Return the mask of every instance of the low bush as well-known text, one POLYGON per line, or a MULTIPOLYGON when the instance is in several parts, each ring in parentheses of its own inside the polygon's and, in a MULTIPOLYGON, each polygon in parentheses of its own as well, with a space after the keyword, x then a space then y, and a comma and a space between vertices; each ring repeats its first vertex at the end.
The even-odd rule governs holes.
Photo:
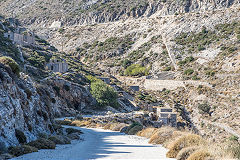
POLYGON ((210 153, 208 151, 204 150, 198 150, 194 152, 186 159, 189 160, 204 160, 208 157, 210 157, 210 153))
POLYGON ((199 135, 193 134, 187 134, 189 135, 185 135, 177 139, 176 141, 172 142, 173 143, 169 145, 169 151, 167 153, 167 157, 171 158, 175 158, 181 149, 185 148, 186 147, 195 146, 200 145, 204 143, 204 141, 199 135))
POLYGON ((66 130, 67 134, 76 133, 82 134, 82 131, 78 129, 72 128, 66 128, 66 130))
POLYGON ((24 154, 32 153, 33 152, 38 152, 38 149, 34 147, 27 145, 21 145, 23 146, 18 146, 10 147, 9 149, 9 153, 15 156, 20 156, 24 154))
POLYGON ((200 148, 197 146, 190 146, 192 147, 188 147, 184 148, 181 150, 180 151, 177 155, 176 158, 178 160, 185 160, 194 152, 198 149, 200 148))
POLYGON ((54 142, 48 139, 43 138, 39 138, 38 140, 33 141, 27 144, 29 145, 36 148, 41 149, 55 149, 56 145, 54 142))
POLYGON ((52 141, 56 144, 65 144, 63 137, 62 137, 58 135, 54 136, 52 136, 48 138, 48 139, 52 141))
POLYGON ((135 135, 135 134, 143 129, 143 126, 141 125, 137 125, 133 127, 128 131, 129 136, 130 135, 135 135))
POLYGON ((103 128, 103 129, 108 130, 111 128, 112 124, 110 123, 106 124, 103 128))
POLYGON ((72 140, 76 140, 80 139, 80 137, 78 133, 70 133, 72 134, 68 134, 67 137, 72 140))
POLYGON ((112 130, 115 131, 119 131, 126 126, 128 126, 124 123, 118 123, 112 127, 112 130))
POLYGON ((194 70, 190 68, 188 70, 187 68, 184 72, 184 75, 190 75, 194 73, 194 70))
POLYGON ((157 129, 153 135, 151 137, 149 141, 149 143, 154 144, 162 144, 166 141, 172 137, 174 131, 176 131, 176 129, 171 127, 164 127, 157 129))
POLYGON ((228 142, 227 148, 228 154, 229 152, 232 156, 233 157, 239 159, 240 159, 240 144, 237 139, 233 138, 235 139, 230 140, 230 142, 228 142))
POLYGON ((75 121, 72 121, 71 125, 74 126, 83 127, 88 126, 92 123, 91 122, 90 120, 80 120, 82 121, 78 120, 73 120, 75 121))
POLYGON ((19 66, 16 62, 16 61, 9 57, 5 56, 1 57, 0 58, 0 63, 1 63, 10 67, 13 73, 16 73, 14 74, 19 75, 20 71, 20 67, 19 66))
POLYGON ((157 128, 146 128, 142 130, 137 133, 138 136, 149 138, 153 136, 152 135, 157 131, 157 128))
POLYGON ((211 106, 206 102, 202 104, 198 104, 198 108, 200 113, 202 114, 206 113, 209 114, 211 109, 211 106))
POLYGON ((147 67, 142 66, 139 64, 133 64, 129 66, 128 66, 125 71, 124 74, 127 76, 145 76, 149 74, 149 69, 145 68, 147 67))
POLYGON ((61 125, 71 125, 72 123, 72 121, 68 120, 55 120, 55 123, 61 125))

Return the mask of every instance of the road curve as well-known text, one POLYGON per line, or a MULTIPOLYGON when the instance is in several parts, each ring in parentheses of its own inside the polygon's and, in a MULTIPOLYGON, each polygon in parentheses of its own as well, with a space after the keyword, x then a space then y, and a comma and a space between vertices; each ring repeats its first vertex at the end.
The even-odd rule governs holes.
MULTIPOLYGON (((122 133, 107 130, 99 129, 80 128, 84 133, 81 137, 85 140, 83 141, 79 140, 77 141, 73 141, 72 144, 66 145, 57 145, 56 150, 50 150, 44 149, 37 152, 28 154, 12 159, 13 160, 81 160, 98 159, 96 160, 105 159, 114 159, 118 160, 125 159, 137 160, 142 159, 150 160, 153 159, 166 160, 170 160, 170 158, 166 158, 166 154, 167 150, 160 145, 153 145, 146 143, 149 141, 145 138, 132 135, 126 135, 122 133)), ((79 127, 72 127, 78 129, 79 127)))

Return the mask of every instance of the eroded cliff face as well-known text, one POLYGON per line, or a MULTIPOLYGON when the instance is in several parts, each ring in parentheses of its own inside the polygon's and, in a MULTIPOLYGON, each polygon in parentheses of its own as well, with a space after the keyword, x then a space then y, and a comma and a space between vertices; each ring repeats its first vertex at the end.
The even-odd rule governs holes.
POLYGON ((95 103, 95 101, 87 90, 82 86, 57 78, 52 80, 50 79, 44 81, 40 84, 35 82, 27 75, 21 72, 19 78, 11 72, 11 69, 2 65, 0 67, 0 144, 0 150, 3 150, 3 148, 11 145, 16 145, 34 140, 42 133, 49 134, 54 134, 55 132, 53 121, 54 117, 61 116, 74 116, 80 111, 86 109, 95 103))

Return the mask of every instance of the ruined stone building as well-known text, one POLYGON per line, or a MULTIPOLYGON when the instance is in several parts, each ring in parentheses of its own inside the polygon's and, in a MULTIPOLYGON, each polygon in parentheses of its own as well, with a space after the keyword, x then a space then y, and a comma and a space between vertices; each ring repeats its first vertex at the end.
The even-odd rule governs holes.
POLYGON ((154 106, 153 109, 153 111, 156 117, 155 116, 155 120, 161 123, 161 125, 166 125, 174 127, 178 126, 177 125, 177 114, 173 112, 172 108, 162 107, 158 106, 154 106))
POLYGON ((10 31, 10 29, 8 32, 4 33, 4 37, 7 38, 8 38, 14 42, 15 43, 19 45, 25 46, 34 45, 35 45, 35 37, 34 33, 30 32, 27 32, 27 29, 19 26, 19 24, 17 20, 13 18, 10 18, 6 20, 8 21, 10 26, 16 29, 10 31))
POLYGON ((53 60, 49 60, 51 61, 47 64, 46 65, 46 69, 49 70, 53 71, 54 72, 58 72, 63 73, 68 71, 68 65, 65 60, 61 60, 55 59, 53 60))

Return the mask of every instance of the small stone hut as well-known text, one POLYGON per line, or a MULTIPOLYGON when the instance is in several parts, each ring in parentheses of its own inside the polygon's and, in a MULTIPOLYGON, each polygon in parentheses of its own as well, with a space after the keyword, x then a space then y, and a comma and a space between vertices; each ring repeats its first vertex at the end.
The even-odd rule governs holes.
POLYGON ((176 127, 177 123, 177 114, 173 112, 172 108, 165 107, 155 106, 154 105, 153 110, 154 112, 158 118, 157 117, 157 121, 160 121, 164 124, 162 125, 169 125, 173 127, 176 127))
POLYGON ((53 71, 54 72, 58 72, 63 73, 68 71, 68 63, 67 65, 66 60, 60 60, 56 59, 52 60, 52 58, 48 64, 46 64, 46 69, 49 70, 53 71))

